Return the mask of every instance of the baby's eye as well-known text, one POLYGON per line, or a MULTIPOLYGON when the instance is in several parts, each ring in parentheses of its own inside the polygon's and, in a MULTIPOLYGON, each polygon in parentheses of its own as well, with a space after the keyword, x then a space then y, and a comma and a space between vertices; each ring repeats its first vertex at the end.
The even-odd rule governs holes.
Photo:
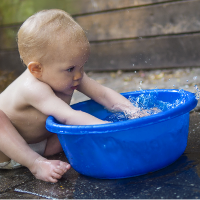
POLYGON ((66 70, 69 72, 72 72, 74 69, 74 67, 72 67, 66 70))

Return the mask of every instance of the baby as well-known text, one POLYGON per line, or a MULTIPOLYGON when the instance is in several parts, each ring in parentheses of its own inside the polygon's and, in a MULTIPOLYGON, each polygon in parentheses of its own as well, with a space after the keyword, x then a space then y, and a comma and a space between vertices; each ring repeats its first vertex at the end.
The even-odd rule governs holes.
POLYGON ((109 123, 81 111, 74 110, 69 106, 74 90, 77 90, 83 93, 108 109, 116 111, 124 111, 128 109, 134 114, 138 111, 138 108, 134 107, 126 98, 114 91, 97 83, 86 75, 83 67, 88 59, 90 52, 90 45, 82 28, 73 20, 71 16, 62 10, 53 9, 39 12, 27 19, 20 28, 18 34, 18 47, 21 59, 27 67, 24 73, 20 76, 0 94, 0 169, 10 169, 25 166, 29 169, 36 178, 50 182, 57 182, 66 171, 70 169, 70 164, 57 160, 47 160, 45 157, 61 152, 62 148, 56 134, 51 133, 45 129, 45 121, 49 115, 53 116, 59 121, 64 124, 77 125, 87 125, 109 123))

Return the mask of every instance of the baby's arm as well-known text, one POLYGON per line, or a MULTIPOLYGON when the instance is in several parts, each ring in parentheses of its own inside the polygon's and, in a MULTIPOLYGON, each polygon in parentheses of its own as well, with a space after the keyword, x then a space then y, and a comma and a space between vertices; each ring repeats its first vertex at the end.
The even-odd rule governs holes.
POLYGON ((64 124, 73 125, 85 125, 102 124, 107 123, 87 113, 80 111, 75 110, 73 109, 66 103, 61 99, 55 95, 56 94, 52 91, 51 87, 44 83, 40 82, 39 82, 37 83, 36 83, 35 87, 26 93, 26 101, 30 103, 31 105, 44 114, 48 116, 50 116, 50 115, 54 117, 60 122, 64 124))
POLYGON ((27 167, 33 174, 37 178, 45 181, 52 182, 57 182, 57 179, 61 178, 62 175, 69 169, 70 165, 67 163, 62 162, 58 160, 48 160, 44 158, 32 150, 28 145, 12 124, 9 119, 5 114, 4 112, 0 110, 0 151, 1 151, 10 158, 14 160, 22 165, 27 167))
POLYGON ((100 104, 104 106, 109 110, 116 112, 120 111, 124 112, 128 112, 133 115, 140 110, 138 108, 134 106, 133 106, 131 102, 123 96, 111 89, 99 84, 95 81, 94 80, 89 78, 85 73, 81 83, 81 84, 78 89, 78 90, 91 98, 100 104))

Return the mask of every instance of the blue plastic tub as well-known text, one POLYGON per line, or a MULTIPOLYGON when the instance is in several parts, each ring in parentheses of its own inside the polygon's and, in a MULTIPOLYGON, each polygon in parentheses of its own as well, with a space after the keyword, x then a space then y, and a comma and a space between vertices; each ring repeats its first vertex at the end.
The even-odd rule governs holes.
MULTIPOLYGON (((172 163, 181 156, 187 146, 187 142, 189 125, 189 112, 196 106, 197 102, 195 98, 195 94, 186 91, 172 90, 145 90, 133 92, 123 93, 122 95, 127 98, 137 97, 142 94, 146 94, 155 95, 157 100, 165 102, 174 103, 177 99, 182 101, 180 105, 172 109, 167 110, 157 114, 141 118, 100 125, 83 125, 79 126, 73 125, 62 125, 51 116, 47 118, 46 125, 47 130, 57 134, 66 155, 72 167, 78 172, 85 175, 97 178, 106 179, 114 179, 131 177, 140 175, 155 171, 165 167, 172 163)), ((81 110, 102 119, 106 118, 113 113, 111 113, 92 100, 88 100, 71 106, 76 110, 81 110)))

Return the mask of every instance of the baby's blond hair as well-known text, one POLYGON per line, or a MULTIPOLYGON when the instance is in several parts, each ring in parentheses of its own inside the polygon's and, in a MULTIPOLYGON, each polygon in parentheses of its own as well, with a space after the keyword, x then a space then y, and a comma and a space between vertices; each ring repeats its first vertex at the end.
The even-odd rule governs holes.
POLYGON ((29 62, 34 61, 42 62, 42 57, 47 53, 48 49, 52 47, 54 42, 58 41, 67 40, 68 42, 75 39, 75 41, 88 41, 83 30, 78 23, 77 24, 69 14, 62 10, 56 9, 52 9, 50 10, 43 10, 33 15, 26 20, 22 25, 19 30, 17 39, 18 43, 18 48, 20 55, 21 60, 27 65, 29 62))

